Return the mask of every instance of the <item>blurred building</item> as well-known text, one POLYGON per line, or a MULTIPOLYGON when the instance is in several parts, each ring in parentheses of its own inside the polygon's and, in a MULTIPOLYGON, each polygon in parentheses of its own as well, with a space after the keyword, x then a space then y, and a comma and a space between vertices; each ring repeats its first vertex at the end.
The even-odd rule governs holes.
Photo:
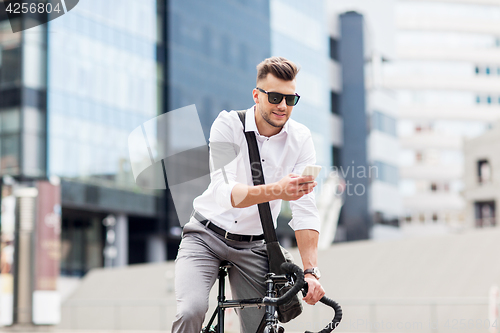
POLYGON ((500 203, 500 160, 498 152, 500 151, 500 122, 493 129, 478 137, 465 141, 464 146, 464 176, 465 188, 463 193, 466 204, 466 220, 465 227, 470 228, 480 228, 496 226, 500 225, 498 210, 498 206, 500 203))
MULTIPOLYGON (((398 61, 384 67, 383 86, 397 92, 399 101, 399 117, 398 134, 401 141, 400 176, 400 189, 403 196, 404 215, 401 220, 403 230, 410 234, 436 232, 445 232, 453 225, 464 225, 466 203, 461 194, 464 188, 464 170, 463 139, 478 136, 489 128, 490 124, 500 118, 500 40, 498 26, 500 15, 500 5, 495 2, 467 0, 461 1, 397 1, 395 9, 397 32, 396 36, 398 61)), ((465 175, 467 180, 473 175, 465 175)))
MULTIPOLYGON (((308 127, 311 132, 316 151, 316 164, 322 166, 321 172, 317 179, 319 185, 317 189, 321 190, 321 185, 332 170, 332 147, 341 141, 341 124, 330 111, 329 67, 328 50, 329 45, 326 19, 324 15, 325 5, 324 0, 317 0, 305 2, 296 1, 270 0, 271 52, 273 56, 283 56, 297 63, 300 67, 300 71, 297 77, 297 91, 301 96, 299 103, 293 109, 292 118, 308 127)), ((278 220, 278 227, 277 232, 281 242, 286 246, 294 242, 294 232, 287 224, 291 218, 291 213, 288 202, 283 202, 282 212, 278 220)), ((321 192, 316 191, 316 196, 321 192)))
POLYGON ((371 238, 398 237, 398 219, 401 212, 401 203, 398 187, 398 157, 399 145, 396 133, 397 113, 397 101, 394 93, 382 86, 382 67, 395 57, 390 37, 394 35, 394 29, 391 23, 393 1, 376 2, 366 1, 339 2, 329 1, 327 7, 330 35, 330 63, 332 114, 342 125, 342 139, 333 149, 335 166, 346 182, 345 199, 337 232, 336 240, 351 240, 371 238))

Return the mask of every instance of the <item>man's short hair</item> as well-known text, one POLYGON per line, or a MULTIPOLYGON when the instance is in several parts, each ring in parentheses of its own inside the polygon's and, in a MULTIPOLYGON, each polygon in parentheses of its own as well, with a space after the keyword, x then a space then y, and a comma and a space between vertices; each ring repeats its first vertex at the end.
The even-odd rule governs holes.
POLYGON ((266 59, 257 65, 257 83, 261 80, 266 79, 267 75, 270 73, 277 78, 283 80, 288 81, 292 81, 300 70, 298 66, 293 62, 283 57, 271 57, 266 59))

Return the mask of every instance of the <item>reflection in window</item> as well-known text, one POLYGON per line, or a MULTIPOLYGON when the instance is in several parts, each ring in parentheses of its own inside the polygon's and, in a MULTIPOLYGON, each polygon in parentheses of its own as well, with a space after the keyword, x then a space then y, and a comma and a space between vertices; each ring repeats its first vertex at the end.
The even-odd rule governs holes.
POLYGON ((1 154, 0 163, 0 172, 4 174, 17 174, 19 171, 19 161, 18 163, 19 155, 19 134, 13 134, 9 135, 2 135, 0 138, 0 150, 1 154))
POLYGON ((21 82, 21 47, 16 47, 14 48, 5 48, 1 49, 1 59, 0 84, 0 88, 4 88, 3 89, 16 86, 20 86, 21 82))

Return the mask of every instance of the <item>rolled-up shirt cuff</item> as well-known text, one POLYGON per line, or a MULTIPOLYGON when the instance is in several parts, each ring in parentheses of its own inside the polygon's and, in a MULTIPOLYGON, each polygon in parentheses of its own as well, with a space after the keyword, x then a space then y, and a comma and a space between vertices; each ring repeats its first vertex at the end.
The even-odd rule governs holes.
POLYGON ((308 217, 292 218, 292 219, 289 223, 290 227, 295 231, 308 229, 315 230, 319 232, 321 228, 319 218, 315 216, 310 216, 312 217, 308 217))
POLYGON ((221 185, 217 188, 216 193, 214 193, 217 204, 223 208, 227 210, 234 208, 232 205, 231 200, 231 194, 234 187, 237 183, 238 182, 233 181, 229 181, 227 184, 225 183, 221 185))

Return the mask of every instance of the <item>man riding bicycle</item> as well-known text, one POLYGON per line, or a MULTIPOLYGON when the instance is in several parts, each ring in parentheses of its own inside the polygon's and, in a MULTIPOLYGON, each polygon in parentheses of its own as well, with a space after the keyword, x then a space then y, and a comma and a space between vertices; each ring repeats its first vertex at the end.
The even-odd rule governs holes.
MULTIPOLYGON (((267 252, 257 204, 269 202, 275 227, 283 199, 289 201, 293 217, 289 224, 294 230, 308 286, 308 294, 302 299, 309 304, 315 304, 326 294, 319 281, 319 271, 317 267, 317 248, 320 223, 314 197, 313 189, 317 184, 311 176, 303 177, 299 176, 307 165, 315 165, 316 157, 310 131, 303 125, 291 119, 290 115, 300 96, 296 92, 296 76, 299 69, 293 62, 281 57, 271 57, 257 65, 257 84, 253 92, 254 105, 246 111, 245 131, 254 131, 259 148, 262 168, 266 185, 253 185, 248 149, 242 124, 236 111, 222 111, 212 125, 210 136, 210 147, 215 143, 231 143, 242 149, 237 157, 222 169, 211 172, 211 182, 206 191, 193 201, 194 212, 189 222, 184 226, 183 235, 176 261, 175 278, 177 305, 177 315, 172 327, 172 333, 200 333, 208 305, 209 292, 217 277, 219 266, 222 261, 229 261, 234 265, 228 272, 233 297, 240 299, 260 297, 265 293, 264 277, 268 270, 267 252)), ((256 331, 264 315, 264 308, 247 308, 243 311, 237 310, 241 325, 241 332, 248 333, 256 331)))

